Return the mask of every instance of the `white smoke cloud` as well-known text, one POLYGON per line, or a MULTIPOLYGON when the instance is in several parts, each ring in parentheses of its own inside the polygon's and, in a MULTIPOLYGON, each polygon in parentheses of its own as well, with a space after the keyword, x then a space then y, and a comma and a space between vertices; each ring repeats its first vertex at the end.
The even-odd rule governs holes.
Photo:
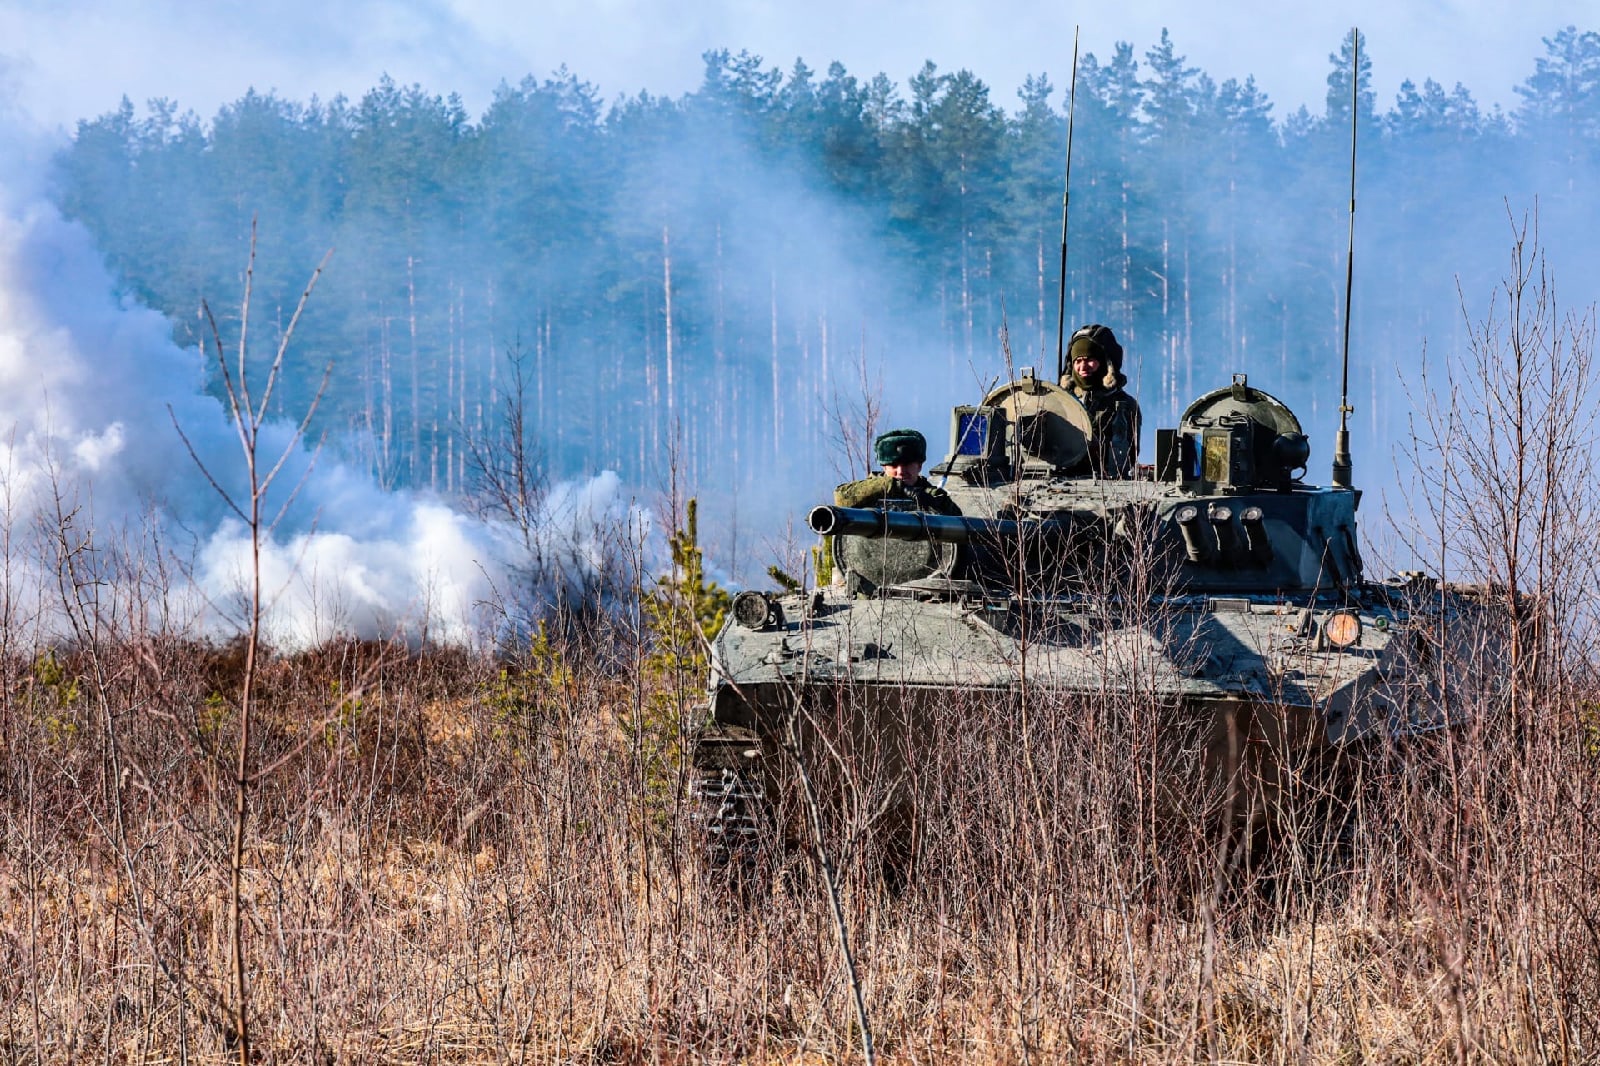
MULTIPOLYGON (((204 633, 227 634, 243 623, 253 562, 249 528, 233 511, 249 509, 241 442, 222 404, 203 390, 207 369, 199 352, 176 347, 164 317, 122 297, 88 234, 39 195, 46 140, 15 122, 0 121, 0 139, 19 149, 0 164, 0 497, 7 531, 44 531, 47 543, 70 523, 69 544, 88 543, 101 553, 132 540, 173 554, 155 566, 173 585, 158 595, 165 617, 204 633)), ((526 543, 507 528, 480 521, 415 493, 385 491, 358 471, 303 446, 289 424, 270 424, 261 431, 259 452, 264 470, 286 457, 264 514, 274 523, 260 559, 269 637, 282 646, 302 646, 342 634, 467 642, 483 631, 493 602, 536 606, 542 590, 550 597, 593 585, 619 558, 616 541, 631 542, 640 561, 650 532, 649 513, 632 504, 614 473, 552 489, 532 533, 542 568, 530 569, 526 543)), ((7 567, 11 602, 23 593, 49 613, 50 563, 40 554, 33 569, 7 567)))

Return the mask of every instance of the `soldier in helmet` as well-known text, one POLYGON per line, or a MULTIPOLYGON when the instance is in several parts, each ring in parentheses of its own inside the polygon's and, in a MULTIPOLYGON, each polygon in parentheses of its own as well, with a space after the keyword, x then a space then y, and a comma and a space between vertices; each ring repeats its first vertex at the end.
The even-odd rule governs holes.
POLYGON ((1095 477, 1124 479, 1132 477, 1137 463, 1141 418, 1140 408, 1135 398, 1124 390, 1128 378, 1121 372, 1124 353, 1112 330, 1104 325, 1090 323, 1072 333, 1069 343, 1067 372, 1059 383, 1081 401, 1091 417, 1094 435, 1090 450, 1090 463, 1095 477))
POLYGON ((944 490, 931 484, 921 473, 928 452, 924 435, 914 429, 895 429, 881 435, 874 441, 874 457, 883 471, 867 478, 839 485, 835 491, 835 504, 846 507, 873 507, 888 499, 913 501, 919 510, 951 515, 960 514, 959 509, 944 490))

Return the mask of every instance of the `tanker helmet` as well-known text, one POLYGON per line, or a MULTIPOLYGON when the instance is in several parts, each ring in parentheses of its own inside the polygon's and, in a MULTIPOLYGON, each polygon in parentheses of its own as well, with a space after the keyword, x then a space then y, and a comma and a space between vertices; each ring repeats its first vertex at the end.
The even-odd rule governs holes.
POLYGON ((1096 355, 1113 371, 1120 372, 1122 367, 1124 352, 1114 333, 1109 327, 1099 324, 1089 324, 1081 327, 1072 334, 1069 344, 1069 352, 1074 356, 1085 351, 1096 355))

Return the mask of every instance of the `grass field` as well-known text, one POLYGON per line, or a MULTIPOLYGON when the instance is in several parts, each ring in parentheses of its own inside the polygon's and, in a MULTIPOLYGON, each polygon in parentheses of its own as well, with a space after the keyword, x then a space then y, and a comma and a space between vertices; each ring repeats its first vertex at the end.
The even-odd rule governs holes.
MULTIPOLYGON (((511 657, 352 642, 267 659, 258 679, 251 806, 240 895, 253 1053, 262 1062, 834 1062, 860 1059, 860 1036, 825 890, 806 855, 790 856, 766 890, 738 897, 705 873, 682 787, 679 679, 648 668, 639 641, 613 630, 511 657)), ((1510 716, 1403 750, 1374 750, 1352 780, 1353 827, 1332 845, 1287 840, 1273 863, 1217 879, 1206 837, 1152 826, 1126 798, 1128 752, 1118 737, 1061 750, 1050 763, 1045 823, 1009 749, 974 743, 906 889, 889 892, 862 840, 834 839, 845 918, 879 1058, 886 1062, 1140 1061, 1343 1062, 1586 1061, 1597 1054, 1600 928, 1595 709, 1576 690, 1552 692, 1510 716)), ((0 721, 0 1062, 234 1062, 229 860, 239 647, 129 639, 49 655, 6 658, 0 721)))

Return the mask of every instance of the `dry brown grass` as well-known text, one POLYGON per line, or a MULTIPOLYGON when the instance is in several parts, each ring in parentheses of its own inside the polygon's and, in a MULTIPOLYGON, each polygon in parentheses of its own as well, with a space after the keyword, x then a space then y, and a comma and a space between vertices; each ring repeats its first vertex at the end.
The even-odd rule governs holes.
MULTIPOLYGON (((269 662, 262 680, 257 790, 245 879, 254 1028, 261 1058, 286 1062, 828 1062, 852 1059, 859 1048, 825 897, 803 858, 792 858, 767 895, 740 904, 700 877, 692 828, 674 787, 617 724, 653 694, 610 638, 611 660, 573 646, 560 673, 471 654, 344 642, 269 662)), ((1525 737, 1478 729, 1375 757, 1364 767, 1353 836, 1262 882, 1243 875, 1217 895, 1173 868, 1204 869, 1206 848, 1178 838, 1142 847, 1135 826, 1080 827, 1069 809, 1112 810, 1111 773, 1128 755, 1114 740, 1065 750, 1047 767, 1057 825, 1016 818, 1017 760, 1001 746, 968 745, 956 791, 974 799, 943 819, 909 890, 886 892, 863 848, 841 847, 846 912, 884 1062, 1161 1061, 1338 1062, 1581 1061, 1596 1054, 1592 1004, 1600 990, 1600 878, 1592 826, 1599 787, 1592 704, 1556 692, 1525 737)), ((229 794, 232 650, 145 639, 46 660, 10 663, 0 768, 0 1062, 224 1062, 229 794), (117 745, 124 781, 107 780, 108 745, 117 745)))

